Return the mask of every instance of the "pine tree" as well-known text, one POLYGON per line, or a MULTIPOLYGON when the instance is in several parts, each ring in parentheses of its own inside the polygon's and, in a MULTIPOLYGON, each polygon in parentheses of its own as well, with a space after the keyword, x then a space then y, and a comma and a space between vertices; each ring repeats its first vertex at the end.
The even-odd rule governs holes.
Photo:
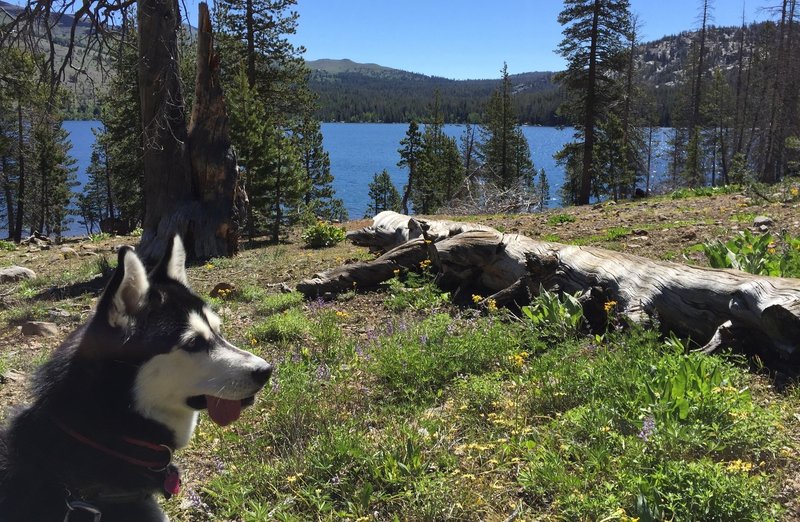
POLYGON ((493 93, 486 108, 486 116, 481 128, 482 141, 479 147, 483 162, 484 177, 494 182, 502 189, 507 189, 515 185, 521 180, 530 179, 534 174, 528 144, 519 126, 512 98, 512 86, 506 63, 503 64, 501 88, 493 93))
POLYGON ((138 85, 136 35, 133 20, 125 20, 122 39, 108 56, 113 70, 108 91, 101 99, 102 108, 100 118, 103 125, 95 134, 98 164, 93 167, 98 170, 97 175, 106 177, 106 208, 102 217, 112 219, 116 224, 113 228, 120 232, 131 230, 143 221, 144 205, 142 189, 144 183, 143 142, 140 100, 138 85))
POLYGON ((541 168, 539 172, 537 190, 538 188, 539 203, 538 207, 540 212, 544 212, 547 208, 550 195, 550 189, 549 182, 546 176, 544 168, 541 168))
POLYGON ((33 55, 20 49, 2 46, 0 50, 0 107, 0 165, 2 172, 3 197, 9 238, 17 242, 21 240, 23 227, 28 211, 26 204, 29 199, 30 186, 32 141, 31 136, 32 122, 42 112, 44 105, 43 95, 36 82, 37 74, 33 55))
POLYGON ((330 171, 330 161, 329 154, 323 149, 323 138, 320 124, 315 118, 305 117, 296 136, 301 155, 303 167, 308 177, 308 190, 304 196, 304 204, 308 212, 312 213, 329 221, 343 221, 348 219, 347 212, 341 199, 335 197, 335 191, 332 185, 334 178, 330 171))
POLYGON ((279 241, 281 231, 292 221, 292 217, 296 216, 309 186, 307 177, 300 161, 300 155, 291 139, 279 132, 268 130, 263 142, 265 153, 263 159, 254 170, 254 176, 250 179, 251 200, 256 220, 263 220, 272 237, 273 242, 279 241))
POLYGON ((31 179, 30 191, 25 195, 29 198, 26 205, 29 210, 27 221, 32 232, 48 235, 53 234, 59 239, 65 225, 72 194, 72 187, 76 186, 75 175, 75 159, 69 155, 70 145, 67 132, 61 127, 62 120, 45 114, 35 123, 32 132, 32 161, 34 175, 31 179))
MULTIPOLYGON (((580 159, 581 166, 579 180, 568 179, 568 183, 577 185, 578 193, 568 199, 581 204, 588 204, 592 191, 592 184, 598 172, 594 157, 598 122, 602 121, 613 101, 621 99, 619 81, 625 68, 624 54, 626 37, 630 29, 629 5, 627 0, 565 0, 564 7, 558 18, 559 23, 564 26, 564 38, 559 46, 559 53, 568 60, 568 69, 557 77, 567 90, 569 100, 560 110, 569 117, 576 129, 576 137, 581 144, 580 159)), ((577 153, 578 149, 568 144, 562 151, 562 157, 568 153, 577 153)))
POLYGON ((400 212, 401 208, 401 200, 400 195, 392 181, 388 172, 385 168, 381 173, 374 174, 372 182, 369 183, 369 196, 371 204, 365 217, 370 217, 369 212, 373 216, 385 210, 400 212))
POLYGON ((411 196, 411 192, 417 181, 418 172, 417 171, 422 152, 422 135, 416 120, 411 120, 405 136, 400 142, 401 148, 397 150, 401 158, 397 165, 402 168, 408 167, 408 181, 404 188, 401 203, 401 207, 404 214, 409 214, 409 203, 411 196))

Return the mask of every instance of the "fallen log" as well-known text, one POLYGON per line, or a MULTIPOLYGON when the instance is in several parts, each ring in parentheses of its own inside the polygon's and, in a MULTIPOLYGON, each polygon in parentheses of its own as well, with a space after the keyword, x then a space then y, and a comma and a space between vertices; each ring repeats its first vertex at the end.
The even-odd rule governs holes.
MULTIPOLYGON (((584 309, 601 310, 599 299, 615 302, 616 313, 633 322, 659 324, 661 329, 689 338, 708 352, 724 346, 746 346, 748 350, 791 361, 795 366, 800 359, 800 279, 758 276, 734 270, 719 270, 650 259, 600 248, 537 241, 522 235, 507 235, 487 227, 445 236, 438 234, 429 238, 435 248, 435 265, 440 273, 440 279, 454 285, 477 285, 516 302, 527 292, 535 294, 540 285, 546 289, 572 293, 585 292, 584 309)), ((309 294, 314 284, 332 289, 330 279, 346 268, 348 288, 367 282, 374 286, 382 277, 391 278, 395 274, 386 268, 376 269, 384 256, 374 261, 316 274, 316 284, 305 280, 303 293, 309 294)), ((419 255, 426 256, 424 240, 414 239, 408 245, 419 255)), ((399 226, 412 230, 415 225, 410 217, 405 220, 394 217, 399 226)), ((429 230, 449 230, 447 225, 425 220, 429 230)))
POLYGON ((297 290, 307 298, 324 297, 355 289, 372 288, 390 279, 396 275, 395 271, 402 269, 412 269, 419 266, 422 261, 428 258, 428 252, 429 246, 423 238, 417 238, 400 245, 374 260, 367 262, 358 262, 331 269, 314 275, 310 278, 302 281, 297 285, 297 290))
POLYGON ((373 219, 373 224, 360 230, 348 232, 346 238, 358 246, 366 246, 373 250, 385 252, 410 240, 425 236, 434 241, 439 241, 462 233, 471 230, 495 230, 487 226, 474 223, 440 220, 430 220, 422 218, 414 218, 392 211, 384 211, 377 214, 373 219))

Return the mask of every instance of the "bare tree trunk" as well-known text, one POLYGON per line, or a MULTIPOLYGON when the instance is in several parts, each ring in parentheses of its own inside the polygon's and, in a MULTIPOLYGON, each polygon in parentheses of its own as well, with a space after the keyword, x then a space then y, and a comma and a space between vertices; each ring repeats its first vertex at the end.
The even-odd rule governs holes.
POLYGON ((184 100, 180 85, 177 35, 180 28, 178 0, 141 0, 138 9, 140 53, 139 81, 145 145, 144 160, 145 176, 144 191, 145 207, 144 230, 139 250, 145 258, 154 259, 160 256, 173 234, 182 233, 190 256, 205 258, 235 254, 238 248, 238 217, 236 201, 241 194, 234 154, 230 144, 228 120, 218 75, 218 58, 213 48, 210 19, 206 3, 200 3, 198 37, 197 78, 191 123, 188 130, 185 121, 184 100))

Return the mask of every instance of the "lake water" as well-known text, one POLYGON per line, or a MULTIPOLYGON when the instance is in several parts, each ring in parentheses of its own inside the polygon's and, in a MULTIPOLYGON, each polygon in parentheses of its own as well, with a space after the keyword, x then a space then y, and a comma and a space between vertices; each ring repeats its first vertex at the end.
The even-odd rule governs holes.
MULTIPOLYGON (((399 191, 407 181, 407 171, 398 167, 400 141, 405 135, 408 125, 403 124, 337 123, 323 123, 321 127, 325 149, 329 152, 336 196, 342 198, 351 218, 356 219, 362 217, 369 205, 368 185, 374 175, 386 168, 399 191)), ((536 127, 526 126, 522 130, 529 143, 532 159, 537 169, 544 168, 551 188, 551 206, 561 206, 556 194, 564 179, 564 172, 555 162, 552 155, 573 139, 573 130, 569 128, 536 127)), ((94 137, 91 130, 100 126, 100 121, 66 121, 63 126, 69 133, 73 147, 71 153, 78 161, 78 182, 85 182, 94 137)), ((445 133, 458 139, 464 131, 464 125, 444 125, 445 133)), ((81 234, 85 232, 75 217, 69 227, 69 234, 81 234)), ((657 160, 652 169, 656 172, 664 172, 664 160, 657 160)))

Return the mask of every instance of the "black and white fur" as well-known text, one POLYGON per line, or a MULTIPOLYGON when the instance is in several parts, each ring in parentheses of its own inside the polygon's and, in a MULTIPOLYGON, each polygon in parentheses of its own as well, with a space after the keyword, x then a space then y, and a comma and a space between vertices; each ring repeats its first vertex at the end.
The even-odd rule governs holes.
POLYGON ((172 450, 186 446, 195 428, 199 410, 211 406, 210 400, 235 406, 222 419, 225 424, 239 416, 237 408, 248 405, 270 377, 271 367, 262 359, 229 343, 220 335, 220 320, 187 285, 184 247, 176 235, 161 262, 148 274, 135 252, 127 246, 119 251, 119 264, 98 303, 94 317, 72 334, 54 353, 35 378, 33 404, 12 417, 6 429, 0 432, 0 522, 87 520, 92 508, 102 513, 102 522, 129 521, 145 522, 166 520, 154 497, 164 491, 165 474, 176 469, 169 462, 172 450), (164 469, 131 464, 119 454, 146 461, 164 459, 164 469), (153 451, 130 444, 127 439, 141 440, 164 452, 153 451), (69 502, 78 507, 66 518, 69 502), (89 511, 80 507, 82 502, 90 506, 89 511))

